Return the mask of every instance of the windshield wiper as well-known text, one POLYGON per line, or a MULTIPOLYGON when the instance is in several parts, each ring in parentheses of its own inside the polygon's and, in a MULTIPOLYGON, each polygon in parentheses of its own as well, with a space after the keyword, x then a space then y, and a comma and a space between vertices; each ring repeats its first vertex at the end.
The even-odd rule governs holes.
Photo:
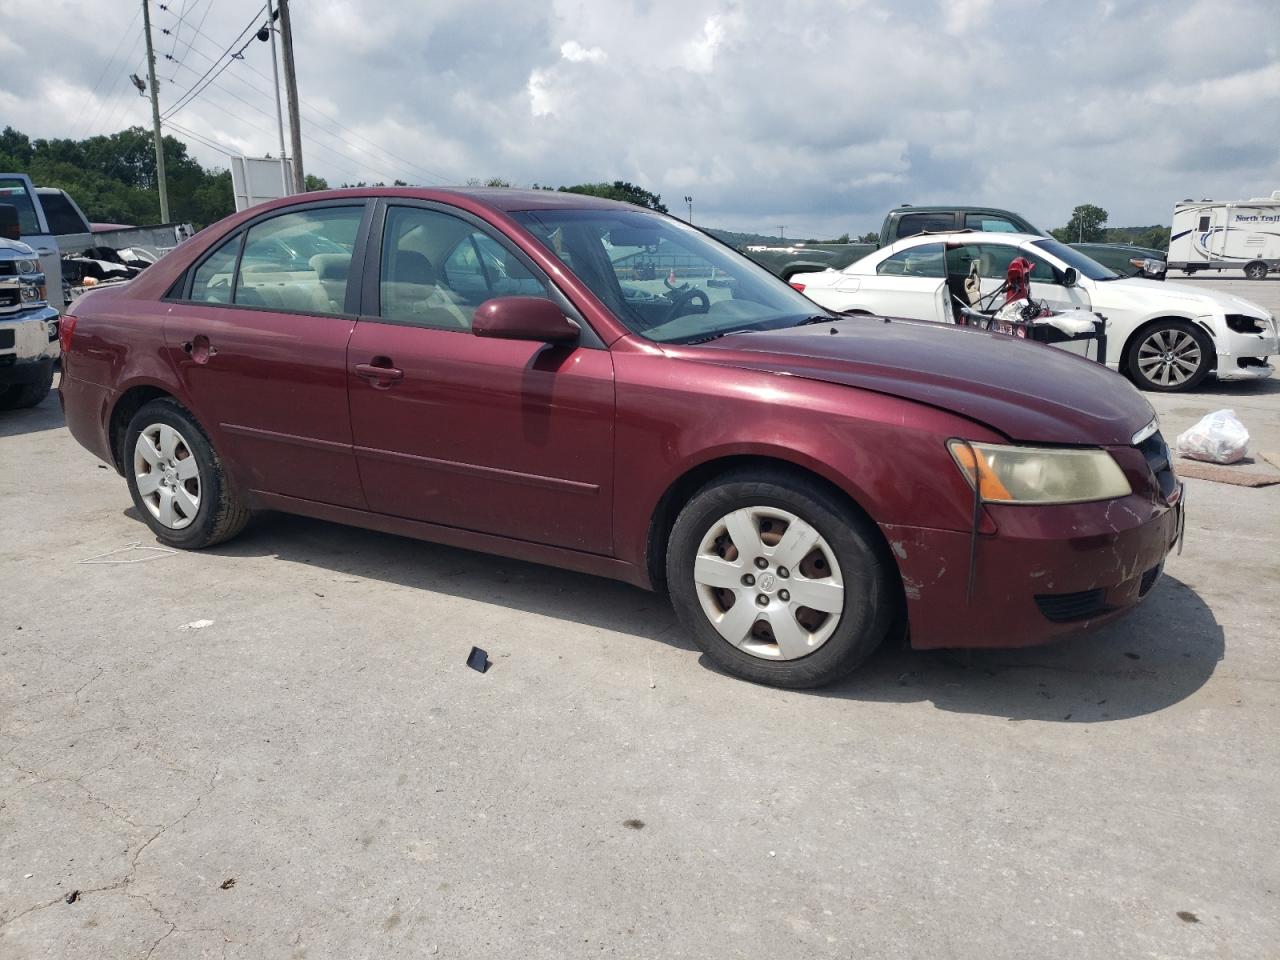
POLYGON ((694 345, 708 342, 732 335, 759 332, 759 330, 748 328, 735 329, 714 333, 691 339, 682 341, 684 345, 694 345))
POLYGON ((823 314, 821 315, 813 315, 806 318, 802 319, 793 325, 794 327, 831 322, 848 318, 837 314, 823 314))

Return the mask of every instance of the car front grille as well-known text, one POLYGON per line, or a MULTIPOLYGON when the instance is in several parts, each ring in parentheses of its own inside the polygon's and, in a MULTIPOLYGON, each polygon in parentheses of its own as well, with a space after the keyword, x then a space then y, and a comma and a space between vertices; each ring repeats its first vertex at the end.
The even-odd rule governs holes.
POLYGON ((9 307, 18 305, 21 300, 21 295, 19 290, 13 288, 0 290, 0 307, 9 307))
POLYGON ((1062 594, 1043 594, 1035 596, 1035 601, 1041 612, 1050 622, 1061 623, 1085 619, 1099 614, 1105 611, 1105 588, 1096 588, 1091 590, 1062 594))
POLYGON ((1172 468, 1172 460, 1169 449, 1160 432, 1157 431, 1137 445, 1137 449, 1142 453, 1155 480, 1163 500, 1168 501, 1177 487, 1177 481, 1172 468))

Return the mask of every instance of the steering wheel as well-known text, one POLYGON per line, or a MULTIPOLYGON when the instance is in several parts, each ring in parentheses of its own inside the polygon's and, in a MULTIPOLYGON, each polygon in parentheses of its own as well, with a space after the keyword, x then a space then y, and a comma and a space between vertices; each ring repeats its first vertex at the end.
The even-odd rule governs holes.
POLYGON ((700 301, 700 309, 696 312, 703 313, 709 312, 710 306, 710 300, 705 291, 696 287, 691 287, 672 291, 672 304, 667 315, 662 322, 667 323, 685 314, 686 307, 696 300, 700 301))

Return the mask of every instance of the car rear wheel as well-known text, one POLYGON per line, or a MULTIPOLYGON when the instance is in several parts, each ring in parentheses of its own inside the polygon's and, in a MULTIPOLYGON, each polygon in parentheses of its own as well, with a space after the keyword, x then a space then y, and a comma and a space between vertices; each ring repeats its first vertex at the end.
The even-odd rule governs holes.
POLYGON ((1190 322, 1181 320, 1160 321, 1144 330, 1131 343, 1126 360, 1126 367, 1135 384, 1141 389, 1159 392, 1175 392, 1194 389, 1209 374, 1215 354, 1212 343, 1206 334, 1190 322))
POLYGON ((781 687, 804 688, 832 682, 852 672, 883 640, 892 624, 895 607, 890 561, 872 524, 818 483, 783 473, 734 473, 721 478, 697 493, 681 512, 673 528, 667 554, 668 587, 678 617, 700 649, 722 670, 748 680, 781 687))
POLYGON ((162 542, 178 548, 193 549, 214 545, 235 536, 246 524, 250 514, 229 484, 222 462, 194 417, 174 400, 161 399, 146 403, 133 417, 126 431, 122 458, 133 502, 145 522, 162 542))
POLYGON ((1259 261, 1246 264, 1244 271, 1246 278, 1252 280, 1264 280, 1268 274, 1268 268, 1266 264, 1259 261))

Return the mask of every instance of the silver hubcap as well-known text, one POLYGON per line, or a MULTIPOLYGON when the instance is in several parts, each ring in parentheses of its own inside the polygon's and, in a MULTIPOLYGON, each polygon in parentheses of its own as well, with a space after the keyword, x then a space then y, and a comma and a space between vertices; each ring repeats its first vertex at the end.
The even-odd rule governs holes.
POLYGON ((761 659, 792 660, 814 652, 830 638, 840 620, 845 592, 839 565, 829 545, 816 529, 795 515, 779 508, 759 506, 735 510, 712 525, 700 543, 694 565, 695 586, 702 609, 719 634, 734 647, 761 659))
POLYGON ((143 502, 154 518, 165 526, 176 530, 186 528, 194 519, 200 506, 201 480, 196 459, 185 439, 170 425, 157 423, 149 426, 140 433, 135 444, 133 463, 135 481, 143 502))
POLYGON ((1155 331, 1143 341, 1138 352, 1138 366, 1143 375, 1156 384, 1172 386, 1184 383, 1194 375, 1202 361, 1201 349, 1195 338, 1187 332, 1173 329, 1155 331))

